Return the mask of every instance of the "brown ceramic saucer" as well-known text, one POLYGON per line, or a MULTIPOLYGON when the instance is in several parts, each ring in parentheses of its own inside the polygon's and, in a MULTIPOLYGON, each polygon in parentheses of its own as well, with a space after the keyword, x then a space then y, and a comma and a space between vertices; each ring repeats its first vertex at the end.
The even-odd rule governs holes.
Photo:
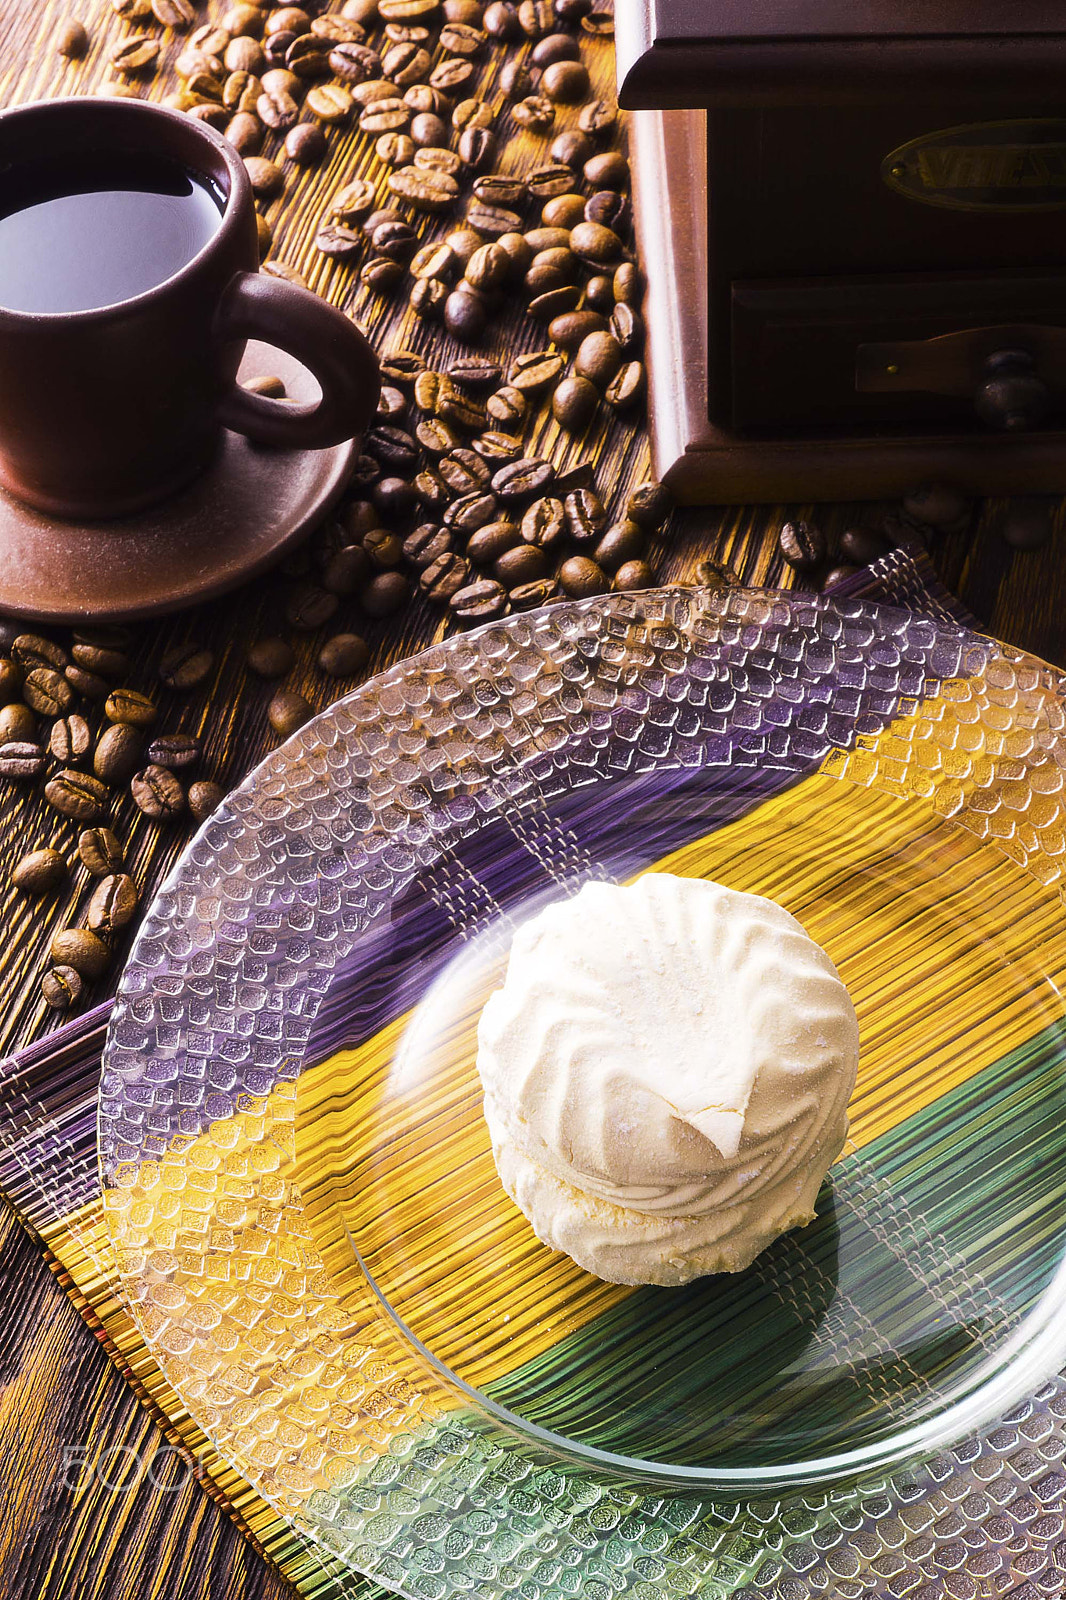
MULTIPOLYGON (((140 513, 108 522, 60 521, 24 505, 0 490, 0 613, 40 621, 63 622, 132 619, 187 606, 231 589, 268 566, 319 522, 341 495, 359 447, 354 440, 323 450, 280 450, 253 446, 243 437, 227 431, 214 462, 182 492, 140 513)), ((293 400, 315 401, 319 388, 307 370, 287 354, 262 344, 249 343, 239 377, 277 374, 293 400)))

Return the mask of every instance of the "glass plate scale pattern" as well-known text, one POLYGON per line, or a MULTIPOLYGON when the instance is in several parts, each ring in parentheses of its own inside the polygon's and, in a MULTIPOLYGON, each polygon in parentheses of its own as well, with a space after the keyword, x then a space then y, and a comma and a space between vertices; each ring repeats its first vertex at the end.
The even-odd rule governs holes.
MULTIPOLYGON (((167 1376, 225 1455, 310 1540, 391 1588, 417 1595, 730 1595, 784 1581, 783 1595, 870 1593, 915 1529, 895 1514, 936 1494, 994 1513, 981 1443, 958 1438, 1014 1404, 1011 1444, 1036 1455, 1014 1485, 1048 1483, 1064 1410, 1057 1380, 1025 1399, 1059 1353, 1063 1239, 1061 924, 1066 746, 1061 676, 1039 662, 964 630, 889 608, 749 591, 676 591, 561 605, 444 643, 336 704, 267 761, 207 824, 150 912, 124 979, 105 1058, 100 1127, 105 1205, 127 1296, 167 1376), (599 875, 624 880, 652 866, 709 875, 781 898, 830 949, 857 1000, 864 1053, 849 1142, 811 1228, 777 1245, 747 1274, 683 1292, 611 1290, 551 1257, 495 1195, 477 1249, 461 1247, 486 1212, 485 1152, 471 1079, 470 1027, 508 928, 536 902, 599 875), (742 1379, 719 1352, 731 1339, 744 1352, 742 1379), (899 1468, 921 1446, 925 1465, 899 1468)), ((946 1557, 962 1600, 980 1592, 946 1557)))

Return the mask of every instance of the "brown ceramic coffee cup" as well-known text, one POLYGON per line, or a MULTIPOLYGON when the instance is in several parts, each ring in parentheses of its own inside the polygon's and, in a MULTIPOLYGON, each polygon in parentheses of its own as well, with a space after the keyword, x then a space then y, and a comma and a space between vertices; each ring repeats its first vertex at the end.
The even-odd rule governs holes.
POLYGON ((172 493, 208 464, 224 427, 267 445, 308 449, 329 447, 363 432, 375 411, 380 387, 377 362, 365 338, 348 318, 309 291, 260 272, 254 201, 245 163, 227 141, 206 124, 141 100, 83 98, 36 103, 0 114, 0 174, 28 159, 99 151, 103 161, 132 152, 157 155, 210 183, 221 199, 218 229, 182 268, 142 294, 91 310, 41 313, 0 309, 0 484, 23 501, 61 518, 102 518, 132 512, 172 493), (312 371, 322 391, 315 404, 296 404, 248 393, 235 382, 238 365, 249 337, 285 349, 312 371))

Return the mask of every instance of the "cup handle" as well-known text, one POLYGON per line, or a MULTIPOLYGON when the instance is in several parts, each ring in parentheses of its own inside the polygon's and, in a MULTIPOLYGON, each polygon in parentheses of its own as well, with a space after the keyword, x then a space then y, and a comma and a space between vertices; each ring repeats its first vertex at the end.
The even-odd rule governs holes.
POLYGON ((347 317, 312 292, 281 279, 247 272, 237 274, 228 286, 216 317, 215 336, 219 343, 252 338, 280 347, 305 364, 317 379, 323 393, 316 403, 299 403, 267 398, 236 386, 222 398, 218 416, 223 425, 260 443, 298 448, 326 448, 364 433, 374 414, 380 393, 380 372, 370 343, 347 317))

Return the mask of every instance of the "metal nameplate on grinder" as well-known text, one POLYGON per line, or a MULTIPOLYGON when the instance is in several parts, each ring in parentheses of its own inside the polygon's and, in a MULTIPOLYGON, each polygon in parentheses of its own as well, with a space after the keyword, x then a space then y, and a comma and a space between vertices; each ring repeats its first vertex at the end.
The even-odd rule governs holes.
POLYGON ((922 135, 891 151, 882 164, 882 179, 892 190, 910 200, 955 210, 1001 212, 1051 210, 1066 208, 1066 119, 1029 119, 967 125, 922 135))

